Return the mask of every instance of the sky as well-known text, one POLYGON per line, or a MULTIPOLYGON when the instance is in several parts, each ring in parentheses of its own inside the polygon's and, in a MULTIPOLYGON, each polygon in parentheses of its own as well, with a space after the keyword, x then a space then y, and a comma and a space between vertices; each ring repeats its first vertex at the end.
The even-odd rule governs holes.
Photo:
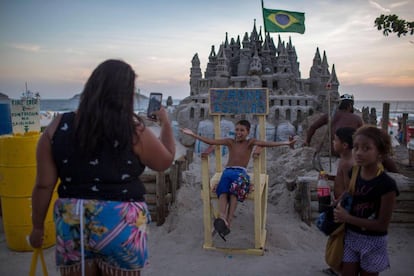
MULTIPOLYGON (((229 39, 244 36, 246 31, 250 36, 255 19, 257 29, 264 27, 260 0, 211 0, 207 1, 189 0, 121 0, 117 1, 99 0, 31 0, 0 0, 0 92, 12 98, 19 98, 27 85, 29 90, 40 93, 42 98, 69 98, 81 92, 87 79, 95 67, 103 61, 112 58, 121 59, 131 64, 138 76, 136 84, 142 94, 147 95, 151 92, 161 92, 176 99, 182 99, 190 95, 189 78, 192 58, 197 53, 201 62, 201 69, 204 74, 212 44, 217 50, 228 32, 229 39)), ((396 14, 407 21, 413 21, 414 0, 312 0, 292 0, 286 1, 264 0, 264 8, 304 12, 306 29, 305 34, 289 33, 270 33, 276 43, 279 35, 283 41, 288 42, 290 38, 296 49, 302 78, 307 79, 317 47, 321 54, 325 51, 330 68, 334 65, 340 84, 339 93, 353 93, 356 100, 414 100, 414 35, 398 38, 394 33, 386 37, 374 27, 375 18, 382 14, 396 14)))

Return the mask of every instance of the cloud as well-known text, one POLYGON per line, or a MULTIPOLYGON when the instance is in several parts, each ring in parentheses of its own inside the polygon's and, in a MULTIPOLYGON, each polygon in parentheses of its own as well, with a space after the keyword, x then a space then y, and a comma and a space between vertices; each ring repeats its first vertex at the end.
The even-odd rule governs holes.
POLYGON ((10 44, 10 47, 16 49, 28 52, 39 52, 41 49, 42 48, 38 45, 32 44, 10 44))
POLYGON ((382 77, 370 77, 366 79, 364 83, 368 84, 372 84, 380 86, 389 87, 413 87, 414 85, 414 81, 412 77, 407 75, 403 76, 398 76, 391 78, 386 82, 385 83, 382 77))
POLYGON ((390 5, 392 8, 395 8, 407 5, 408 3, 409 5, 409 1, 404 1, 400 2, 394 3, 390 5))
POLYGON ((62 53, 73 55, 85 55, 85 51, 82 51, 76 48, 64 48, 62 51, 62 53))
POLYGON ((376 8, 382 12, 387 13, 391 12, 391 10, 381 6, 380 4, 374 1, 369 1, 369 2, 372 6, 376 8))

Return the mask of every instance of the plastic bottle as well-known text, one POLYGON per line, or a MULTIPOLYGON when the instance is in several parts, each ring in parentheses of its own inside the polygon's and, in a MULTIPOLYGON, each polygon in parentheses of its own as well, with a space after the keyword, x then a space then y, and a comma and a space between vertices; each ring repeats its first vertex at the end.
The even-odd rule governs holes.
POLYGON ((331 198, 330 187, 328 183, 327 175, 325 171, 321 171, 319 175, 319 177, 317 185, 317 190, 319 206, 319 213, 323 212, 330 206, 331 202, 331 198))

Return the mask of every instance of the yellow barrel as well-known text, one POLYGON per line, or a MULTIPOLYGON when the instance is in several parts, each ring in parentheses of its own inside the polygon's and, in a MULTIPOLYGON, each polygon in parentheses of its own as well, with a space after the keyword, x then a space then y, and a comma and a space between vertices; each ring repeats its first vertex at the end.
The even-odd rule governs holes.
MULTIPOLYGON (((29 133, 24 135, 8 135, 0 136, 0 192, 2 209, 3 223, 7 246, 12 250, 19 251, 32 251, 32 248, 27 244, 26 237, 30 234, 32 227, 31 215, 32 211, 32 200, 31 196, 36 176, 36 148, 40 135, 39 133, 29 133)), ((46 248, 55 245, 55 226, 53 220, 53 207, 54 203, 57 198, 57 191, 54 191, 45 222, 45 234, 43 247, 46 248)))
MULTIPOLYGON (((3 213, 3 223, 6 241, 8 248, 15 251, 31 251, 33 250, 26 241, 26 237, 30 235, 32 229, 31 212, 32 208, 31 203, 31 197, 11 198, 13 197, 1 197, 3 213)), ((45 221, 45 231, 43 244, 43 248, 47 248, 52 246, 56 243, 55 226, 53 219, 53 209, 54 203, 57 197, 57 191, 53 195, 45 221)))
POLYGON ((10 135, 0 136, 0 195, 3 196, 32 196, 31 195, 36 173, 36 147, 40 136, 39 133, 30 133, 27 135, 10 135))

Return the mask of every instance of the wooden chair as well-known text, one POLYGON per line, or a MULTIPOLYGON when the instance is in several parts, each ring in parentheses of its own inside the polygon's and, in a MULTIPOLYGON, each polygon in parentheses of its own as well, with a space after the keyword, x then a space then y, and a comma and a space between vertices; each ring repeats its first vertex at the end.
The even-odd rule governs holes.
MULTIPOLYGON (((214 146, 207 149, 207 151, 201 154, 202 174, 202 194, 203 206, 204 228, 204 241, 203 248, 210 250, 217 250, 229 253, 239 253, 246 254, 263 255, 266 238, 266 220, 268 189, 268 176, 266 172, 266 148, 257 147, 253 153, 253 172, 249 173, 251 181, 254 186, 254 191, 250 192, 246 200, 253 200, 254 204, 254 248, 232 248, 218 247, 214 246, 213 241, 212 232, 213 228, 212 224, 217 212, 214 211, 213 200, 217 200, 216 194, 212 192, 212 187, 217 184, 222 174, 223 169, 221 151, 221 146, 214 146), (213 151, 215 152, 215 173, 210 177, 210 156, 213 151)), ((267 100, 267 90, 265 90, 266 100, 266 112, 258 113, 249 113, 256 115, 258 119, 259 139, 265 141, 265 118, 268 109, 267 100)), ((221 127, 220 129, 221 114, 216 114, 219 112, 211 112, 212 106, 210 102, 210 112, 213 116, 214 122, 214 134, 215 138, 221 138, 221 127)), ((212 97, 210 92, 210 101, 215 101, 212 97)), ((246 114, 246 110, 242 110, 242 114, 246 114)))

